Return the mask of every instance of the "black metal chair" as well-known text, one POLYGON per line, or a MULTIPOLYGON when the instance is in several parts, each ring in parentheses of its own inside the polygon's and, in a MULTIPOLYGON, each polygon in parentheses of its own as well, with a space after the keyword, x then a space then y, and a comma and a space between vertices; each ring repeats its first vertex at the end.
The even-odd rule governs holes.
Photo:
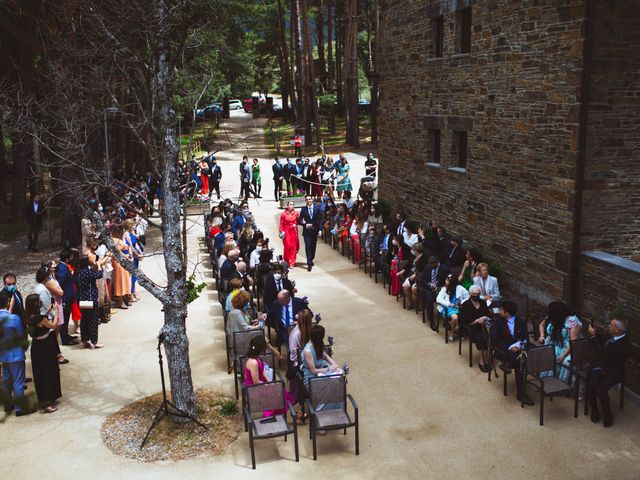
POLYGON ((284 382, 278 381, 274 382, 250 385, 245 388, 246 402, 244 409, 244 418, 248 427, 250 448, 251 452, 252 468, 256 469, 254 440, 275 438, 282 436, 287 440, 287 436, 293 434, 294 438, 295 462, 299 462, 298 434, 294 407, 285 398, 284 382), (264 418, 264 411, 281 411, 283 414, 276 414, 264 418), (292 416, 290 422, 287 414, 292 416))
MULTIPOLYGON (((556 377, 556 365, 555 348, 551 345, 529 349, 525 351, 526 359, 524 363, 523 390, 523 398, 526 385, 530 385, 539 391, 540 411, 540 425, 543 426, 544 422, 544 398, 548 397, 551 399, 555 396, 568 394, 573 392, 573 387, 556 377), (540 373, 552 372, 552 376, 545 376, 541 377, 540 373), (527 380, 529 376, 534 376, 532 380, 527 380)), ((524 407, 523 401, 520 406, 524 407)))
POLYGON ((313 459, 317 461, 317 430, 343 430, 346 436, 346 428, 355 427, 355 454, 359 456, 359 412, 357 404, 354 399, 346 390, 346 375, 333 375, 310 378, 308 388, 308 397, 306 401, 310 416, 310 433, 313 445, 313 459), (354 413, 353 420, 349 415, 347 408, 347 399, 351 403, 354 413))
POLYGON ((246 356, 251 339, 255 337, 264 335, 263 329, 256 329, 254 330, 248 330, 232 332, 232 342, 233 350, 231 351, 231 355, 234 371, 234 383, 236 400, 239 398, 239 380, 240 376, 239 367, 239 360, 241 356, 246 356))

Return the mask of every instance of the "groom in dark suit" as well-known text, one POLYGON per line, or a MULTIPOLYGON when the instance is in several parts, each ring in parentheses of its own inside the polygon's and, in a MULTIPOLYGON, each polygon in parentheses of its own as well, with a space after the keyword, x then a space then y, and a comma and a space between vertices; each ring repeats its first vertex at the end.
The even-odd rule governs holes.
POLYGON ((297 223, 303 227, 303 237, 305 244, 305 250, 307 258, 308 271, 311 271, 314 265, 313 261, 315 257, 317 242, 318 237, 322 235, 322 216, 320 207, 313 204, 313 198, 309 195, 305 196, 306 206, 302 208, 297 223))

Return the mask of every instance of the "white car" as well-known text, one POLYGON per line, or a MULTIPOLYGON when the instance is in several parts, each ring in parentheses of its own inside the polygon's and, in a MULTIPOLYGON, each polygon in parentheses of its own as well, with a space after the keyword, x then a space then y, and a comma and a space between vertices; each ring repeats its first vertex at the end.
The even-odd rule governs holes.
POLYGON ((229 103, 229 109, 232 110, 239 110, 244 108, 242 102, 239 100, 230 100, 229 103))

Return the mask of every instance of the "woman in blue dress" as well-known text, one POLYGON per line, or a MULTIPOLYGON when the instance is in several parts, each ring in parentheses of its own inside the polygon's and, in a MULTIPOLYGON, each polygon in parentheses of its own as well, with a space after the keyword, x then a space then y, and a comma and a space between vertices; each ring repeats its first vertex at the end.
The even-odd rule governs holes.
POLYGON ((336 167, 337 177, 337 190, 338 198, 342 198, 342 192, 347 191, 351 191, 353 190, 351 182, 349 176, 350 170, 350 166, 345 156, 340 154, 340 160, 336 167))
MULTIPOLYGON (((580 338, 582 325, 577 316, 572 314, 571 310, 565 302, 557 301, 549 304, 547 318, 540 324, 539 329, 540 336, 538 340, 546 345, 554 345, 557 364, 556 373, 557 378, 568 383, 570 376, 570 340, 575 340, 580 338)), ((550 376, 554 372, 550 371, 542 376, 550 376)))
MULTIPOLYGON (((125 237, 125 241, 133 255, 133 266, 137 269, 141 260, 143 257, 143 246, 133 231, 136 223, 134 219, 129 219, 124 222, 126 230, 125 237)), ((131 281, 131 297, 132 301, 137 301, 139 299, 136 293, 136 285, 137 277, 132 274, 131 281)))

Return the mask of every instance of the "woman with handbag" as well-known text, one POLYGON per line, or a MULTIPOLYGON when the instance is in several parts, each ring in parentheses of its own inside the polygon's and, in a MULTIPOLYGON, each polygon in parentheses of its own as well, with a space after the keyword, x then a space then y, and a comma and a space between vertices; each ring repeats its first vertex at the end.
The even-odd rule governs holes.
MULTIPOLYGON (((127 309, 131 293, 131 274, 123 267, 120 264, 115 257, 111 260, 113 269, 112 278, 113 295, 118 304, 118 308, 127 309)), ((117 249, 127 258, 132 259, 132 254, 129 249, 123 238, 124 232, 122 225, 115 225, 111 233, 113 241, 117 249)))
POLYGON ((287 209, 281 214, 280 218, 279 235, 283 242, 284 251, 283 254, 284 259, 288 264, 290 268, 294 268, 297 254, 299 250, 300 246, 298 235, 298 217, 299 215, 294 206, 294 202, 290 201, 287 205, 287 209))
POLYGON ((53 307, 49 305, 45 314, 41 313, 43 306, 39 294, 35 293, 26 297, 25 304, 25 317, 28 327, 29 333, 32 338, 31 351, 31 359, 35 390, 42 413, 52 413, 57 411, 58 400, 61 396, 60 372, 57 359, 58 347, 55 333, 56 323, 48 316, 53 307))
POLYGON ((78 298, 82 312, 81 329, 81 341, 84 347, 92 349, 101 348, 104 346, 98 343, 99 311, 97 280, 102 278, 103 274, 100 264, 96 264, 93 268, 90 264, 88 257, 80 257, 75 273, 75 279, 78 290, 78 298))

